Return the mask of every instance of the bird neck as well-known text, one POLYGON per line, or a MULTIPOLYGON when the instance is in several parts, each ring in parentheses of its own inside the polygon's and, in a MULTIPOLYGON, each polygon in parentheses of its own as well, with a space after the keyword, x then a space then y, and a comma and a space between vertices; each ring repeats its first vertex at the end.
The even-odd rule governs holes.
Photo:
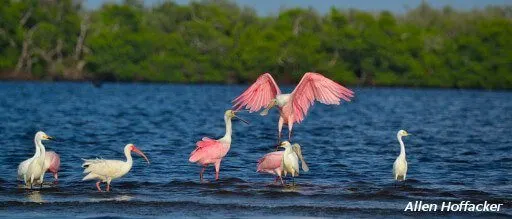
POLYGON ((225 140, 231 142, 232 128, 232 123, 231 118, 230 118, 227 116, 224 117, 226 129, 225 136, 222 138, 225 140))
POLYGON ((286 147, 284 153, 285 154, 289 154, 293 153, 293 151, 291 147, 286 147))
POLYGON ((405 158, 405 146, 402 140, 402 136, 397 136, 397 138, 400 144, 400 149, 401 147, 400 152, 400 156, 404 156, 405 158))
POLYGON ((133 162, 131 152, 132 151, 128 148, 126 148, 124 152, 126 157, 126 162, 131 166, 133 162))
POLYGON ((35 146, 35 153, 33 157, 39 157, 41 155, 40 146, 41 144, 42 146, 42 144, 41 140, 36 137, 34 140, 35 146))

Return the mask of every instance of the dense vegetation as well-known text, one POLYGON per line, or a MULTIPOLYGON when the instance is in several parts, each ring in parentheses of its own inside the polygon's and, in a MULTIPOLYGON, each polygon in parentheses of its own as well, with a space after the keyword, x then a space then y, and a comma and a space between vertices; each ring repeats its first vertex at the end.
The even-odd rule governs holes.
POLYGON ((273 16, 259 16, 253 9, 238 6, 230 1, 216 0, 193 2, 188 5, 179 5, 173 2, 165 2, 147 9, 138 0, 127 0, 119 4, 107 4, 93 11, 84 10, 80 2, 70 0, 2 0, 0 7, 0 78, 10 79, 146 81, 190 83, 210 82, 215 83, 229 83, 250 82, 263 72, 271 72, 282 82, 298 81, 303 73, 309 71, 320 72, 342 83, 384 86, 414 86, 507 89, 512 88, 512 6, 496 6, 470 11, 458 11, 451 8, 435 9, 425 3, 398 16, 387 11, 375 12, 333 8, 325 14, 320 14, 313 9, 297 8, 285 9, 273 16))

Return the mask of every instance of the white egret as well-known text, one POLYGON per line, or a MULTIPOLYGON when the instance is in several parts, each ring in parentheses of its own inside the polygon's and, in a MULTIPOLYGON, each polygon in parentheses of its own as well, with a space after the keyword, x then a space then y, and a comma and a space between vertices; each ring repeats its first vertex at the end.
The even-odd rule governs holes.
POLYGON ((46 171, 45 166, 45 159, 46 151, 44 145, 42 144, 42 140, 49 140, 53 139, 52 137, 47 135, 44 132, 40 131, 36 133, 34 140, 36 149, 33 157, 26 160, 20 163, 18 167, 18 179, 23 180, 26 185, 32 188, 34 181, 41 184, 42 187, 44 175, 46 171))
POLYGON ((299 175, 299 155, 302 162, 303 168, 305 167, 304 171, 308 171, 309 169, 305 163, 302 157, 302 153, 300 147, 300 145, 296 144, 293 146, 287 141, 285 141, 280 144, 280 147, 286 148, 285 149, 282 160, 281 165, 284 177, 285 175, 286 177, 289 172, 293 178, 294 180, 294 177, 299 175))
POLYGON ((403 130, 399 130, 397 134, 397 138, 400 144, 401 149, 399 155, 396 159, 393 165, 393 175, 396 181, 403 181, 406 179, 407 169, 407 163, 406 159, 405 146, 402 140, 402 137, 410 135, 407 131, 403 130))

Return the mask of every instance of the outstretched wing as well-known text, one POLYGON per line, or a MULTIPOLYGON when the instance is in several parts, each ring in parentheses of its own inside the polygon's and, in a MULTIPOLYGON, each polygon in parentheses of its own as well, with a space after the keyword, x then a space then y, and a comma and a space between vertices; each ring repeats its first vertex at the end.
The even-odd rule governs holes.
POLYGON ((350 101, 354 94, 354 92, 323 76, 323 75, 316 73, 308 72, 303 77, 300 82, 291 94, 291 98, 289 102, 285 107, 292 107, 291 112, 293 113, 294 121, 300 123, 306 116, 309 108, 313 105, 315 100, 316 100, 324 104, 332 104, 339 105, 342 99, 346 101, 350 101))
POLYGON ((281 94, 281 91, 272 77, 269 73, 262 74, 264 75, 259 76, 255 83, 254 83, 246 90, 239 96, 233 100, 233 109, 238 110, 244 108, 249 109, 250 113, 258 111, 263 107, 267 106, 270 102, 270 101, 276 97, 276 95, 281 94))
POLYGON ((202 160, 207 160, 221 158, 222 156, 221 151, 222 147, 222 143, 217 140, 212 139, 205 137, 201 140, 196 143, 197 146, 195 150, 191 152, 190 159, 189 157, 189 162, 196 162, 202 160))

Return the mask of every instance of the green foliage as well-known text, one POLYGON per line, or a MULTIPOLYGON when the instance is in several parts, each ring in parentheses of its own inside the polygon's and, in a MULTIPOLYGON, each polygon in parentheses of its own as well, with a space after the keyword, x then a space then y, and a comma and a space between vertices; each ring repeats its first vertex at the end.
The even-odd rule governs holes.
POLYGON ((395 15, 387 11, 373 13, 351 9, 347 10, 332 8, 325 14, 320 14, 311 9, 297 8, 286 9, 273 16, 258 16, 253 9, 240 7, 228 0, 213 0, 193 1, 187 5, 181 5, 168 0, 147 9, 138 0, 126 0, 118 4, 110 3, 92 11, 83 11, 79 2, 70 0, 53 1, 12 0, 0 5, 0 72, 27 71, 35 78, 79 80, 88 79, 122 81, 142 81, 192 83, 230 83, 251 82, 263 72, 271 72, 279 80, 285 82, 297 82, 305 71, 319 72, 344 84, 352 85, 506 89, 512 89, 512 6, 497 6, 462 12, 449 7, 435 9, 424 3, 402 15, 395 15), (83 52, 78 52, 83 24, 87 25, 83 52), (25 42, 29 42, 27 60, 20 59, 25 42), (22 19, 29 11, 31 15, 21 24, 22 19), (85 64, 83 71, 78 71, 81 64, 85 64))

